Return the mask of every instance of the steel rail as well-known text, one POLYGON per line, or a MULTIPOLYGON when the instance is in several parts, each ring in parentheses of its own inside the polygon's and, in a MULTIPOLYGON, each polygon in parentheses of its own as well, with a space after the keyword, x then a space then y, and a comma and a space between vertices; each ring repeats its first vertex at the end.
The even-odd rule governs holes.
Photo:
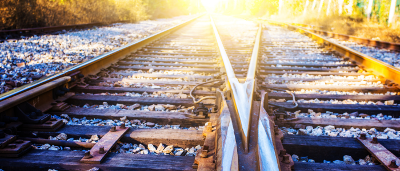
POLYGON ((400 85, 400 69, 397 68, 391 65, 367 55, 343 45, 337 43, 328 39, 321 35, 319 35, 305 29, 285 23, 273 21, 267 21, 267 22, 278 25, 284 26, 290 29, 295 30, 310 37, 314 40, 321 44, 325 44, 325 46, 330 48, 334 51, 340 53, 343 57, 347 57, 356 62, 357 65, 361 66, 365 69, 372 71, 373 74, 380 76, 393 82, 400 85))
MULTIPOLYGON (((160 38, 165 35, 180 28, 203 15, 204 14, 200 14, 179 24, 176 25, 161 31, 151 36, 143 38, 137 41, 128 44, 122 47, 96 57, 83 63, 78 64, 62 71, 58 73, 41 79, 29 84, 20 87, 11 91, 4 93, 0 95, 0 101, 2 101, 19 94, 31 89, 39 86, 54 80, 78 71, 83 71, 85 75, 85 73, 94 73, 98 71, 93 68, 87 67, 95 64, 104 66, 112 64, 108 62, 118 60, 120 56, 124 56, 128 53, 136 50, 155 40, 160 38), (109 59, 110 61, 105 61, 109 59)), ((102 69, 106 67, 101 67, 102 69)), ((95 68, 101 68, 97 67, 95 68)))
POLYGON ((222 41, 220 37, 217 29, 213 19, 211 15, 210 14, 210 18, 213 29, 217 42, 219 48, 220 54, 223 60, 223 63, 225 67, 226 73, 228 77, 228 79, 236 79, 236 77, 232 66, 228 56, 223 45, 222 41))
POLYGON ((259 24, 259 29, 258 29, 256 38, 252 53, 251 59, 250 62, 246 79, 254 79, 255 77, 257 65, 259 53, 259 49, 261 41, 262 33, 262 26, 263 25, 259 24))
MULTIPOLYGON (((222 170, 225 171, 230 171, 232 165, 235 147, 236 145, 235 137, 232 120, 230 120, 230 121, 226 135, 226 137, 227 137, 223 145, 222 157, 221 162, 222 160, 222 170)), ((215 37, 217 41, 217 44, 219 48, 220 54, 223 60, 223 62, 228 79, 228 81, 231 80, 237 80, 233 69, 229 59, 227 55, 221 39, 220 39, 218 31, 216 27, 213 19, 211 15, 210 16, 211 23, 214 33, 215 37)))
POLYGON ((253 93, 248 94, 246 90, 249 85, 249 82, 245 82, 244 84, 240 83, 235 74, 228 56, 226 53, 225 49, 216 27, 214 21, 210 15, 211 21, 215 36, 216 36, 217 42, 226 72, 228 79, 228 84, 232 92, 232 98, 234 106, 235 111, 239 116, 237 117, 239 125, 238 125, 243 143, 243 147, 247 153, 248 149, 248 137, 250 117, 250 113, 252 102, 252 100, 249 100, 249 95, 253 93))
MULTIPOLYGON (((260 170, 267 171, 279 171, 280 169, 279 161, 278 161, 275 149, 273 136, 274 136, 271 132, 272 127, 271 127, 269 119, 267 113, 265 108, 264 110, 264 105, 261 105, 260 110, 260 115, 258 121, 258 136, 257 140, 258 146, 258 155, 260 162, 260 170)), ((259 23, 259 27, 256 38, 248 71, 246 81, 253 81, 253 85, 251 89, 251 99, 253 99, 253 95, 255 92, 255 79, 258 59, 260 46, 261 46, 262 30, 262 25, 263 24, 259 23)), ((261 104, 265 104, 262 101, 261 104)))
POLYGON ((219 35, 218 31, 215 25, 214 21, 210 15, 211 21, 215 36, 216 36, 217 42, 226 72, 228 79, 228 83, 230 90, 232 90, 232 97, 235 113, 239 115, 236 117, 238 125, 239 132, 243 143, 243 147, 245 150, 245 152, 248 152, 248 139, 249 139, 248 135, 249 131, 250 115, 252 102, 249 98, 253 93, 248 93, 247 89, 251 88, 251 83, 255 83, 250 81, 251 82, 240 83, 235 74, 229 59, 228 55, 227 55, 221 39, 219 35))
MULTIPOLYGON (((237 123, 244 148, 245 153, 249 151, 250 129, 250 124, 252 112, 256 112, 251 110, 253 105, 253 98, 255 90, 255 78, 262 32, 262 26, 260 23, 257 33, 246 79, 245 83, 240 83, 236 77, 233 69, 220 37, 212 16, 210 16, 211 22, 220 52, 221 56, 223 60, 228 79, 229 85, 232 91, 232 98, 235 109, 237 123)), ((270 131, 268 132, 264 129, 265 127, 270 128, 269 124, 264 127, 260 119, 258 123, 257 143, 259 144, 256 150, 258 155, 257 157, 261 160, 258 168, 259 170, 274 171, 279 171, 279 165, 275 153, 272 136, 270 131)), ((232 161, 236 143, 234 131, 231 119, 227 132, 227 138, 222 146, 223 146, 222 162, 222 170, 230 170, 232 166, 232 161)))
POLYGON ((392 50, 396 51, 400 51, 400 43, 396 43, 383 41, 375 40, 348 35, 332 32, 314 29, 315 26, 305 24, 295 23, 286 23, 294 26, 301 27, 316 34, 338 39, 345 41, 351 41, 369 46, 373 46, 378 48, 392 50))

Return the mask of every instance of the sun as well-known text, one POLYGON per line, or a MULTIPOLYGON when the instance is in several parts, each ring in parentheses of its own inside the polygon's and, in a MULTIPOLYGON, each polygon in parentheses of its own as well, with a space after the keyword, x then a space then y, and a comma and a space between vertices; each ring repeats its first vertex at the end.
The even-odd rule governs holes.
POLYGON ((212 12, 216 9, 217 5, 221 0, 201 0, 201 2, 206 10, 209 12, 212 12))

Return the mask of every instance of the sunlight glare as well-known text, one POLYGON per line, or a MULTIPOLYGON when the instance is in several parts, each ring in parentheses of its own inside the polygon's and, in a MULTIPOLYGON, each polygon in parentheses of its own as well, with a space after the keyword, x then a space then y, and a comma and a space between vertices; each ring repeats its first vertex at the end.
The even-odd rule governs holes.
POLYGON ((206 10, 209 12, 211 12, 215 11, 216 8, 218 3, 219 3, 220 0, 201 0, 201 2, 206 10))

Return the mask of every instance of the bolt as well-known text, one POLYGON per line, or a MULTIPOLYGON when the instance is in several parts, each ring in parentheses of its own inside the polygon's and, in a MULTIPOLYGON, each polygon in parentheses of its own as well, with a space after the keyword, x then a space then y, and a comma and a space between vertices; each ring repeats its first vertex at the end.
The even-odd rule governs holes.
POLYGON ((125 129, 126 127, 125 128, 125 123, 122 123, 120 126, 121 129, 125 129))
POLYGON ((110 132, 116 132, 116 126, 112 126, 110 130, 110 132))
POLYGON ((211 122, 207 122, 206 125, 206 129, 208 132, 212 132, 212 126, 211 122))
POLYGON ((361 133, 360 135, 360 139, 365 140, 366 138, 366 134, 365 133, 361 133))
POLYGON ((369 142, 373 144, 378 144, 378 142, 377 137, 373 137, 372 141, 369 142))
POLYGON ((104 147, 103 146, 99 148, 99 154, 104 154, 105 152, 104 147))
POLYGON ((286 155, 286 150, 284 149, 282 150, 280 150, 280 152, 279 156, 281 157, 285 155, 286 155))
POLYGON ((290 163, 290 155, 289 154, 285 154, 283 157, 282 162, 287 164, 290 163))
POLYGON ((91 151, 86 151, 84 157, 82 158, 86 159, 93 158, 93 157, 90 152, 91 151))
POLYGON ((279 133, 279 129, 277 125, 275 125, 274 128, 275 135, 278 135, 279 133))
POLYGON ((200 155, 200 157, 205 158, 208 156, 209 146, 205 145, 204 145, 200 155))
POLYGON ((200 157, 205 158, 208 156, 208 150, 202 150, 200 156, 200 157))
POLYGON ((214 105, 211 109, 213 110, 210 112, 216 113, 218 108, 217 105, 214 105))
POLYGON ((389 168, 398 168, 398 165, 396 164, 396 160, 392 160, 389 166, 389 168))

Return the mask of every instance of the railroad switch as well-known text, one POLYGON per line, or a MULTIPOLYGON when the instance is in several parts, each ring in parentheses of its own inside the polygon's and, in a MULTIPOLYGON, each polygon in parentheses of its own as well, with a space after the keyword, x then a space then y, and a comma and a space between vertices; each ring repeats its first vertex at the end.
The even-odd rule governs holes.
POLYGON ((206 118, 207 116, 208 118, 208 108, 204 106, 205 105, 201 102, 200 102, 198 107, 193 110, 194 114, 198 115, 198 116, 206 118))

